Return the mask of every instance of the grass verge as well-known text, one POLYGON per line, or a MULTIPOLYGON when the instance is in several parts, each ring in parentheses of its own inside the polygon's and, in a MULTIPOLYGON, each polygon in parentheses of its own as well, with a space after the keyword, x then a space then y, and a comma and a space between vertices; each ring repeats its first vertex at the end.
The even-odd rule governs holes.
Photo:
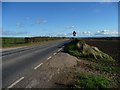
MULTIPOLYGON (((80 40, 76 40, 78 39, 74 40, 66 46, 64 50, 65 52, 70 54, 78 58, 81 58, 86 60, 86 59, 90 61, 96 62, 99 63, 97 62, 102 63, 114 63, 115 60, 112 60, 112 57, 110 56, 102 58, 103 59, 100 58, 96 59, 92 56, 94 55, 90 55, 86 53, 88 52, 84 53, 82 51, 78 50, 77 43, 78 42, 84 43, 84 41, 80 40)), ((105 57, 107 55, 108 54, 103 53, 105 57)))
POLYGON ((99 76, 91 75, 84 73, 80 73, 78 76, 78 80, 76 80, 75 85, 76 88, 98 88, 96 89, 101 88, 113 88, 110 86, 116 86, 114 82, 110 79, 105 77, 99 76))
MULTIPOLYGON (((78 58, 79 59, 83 59, 81 60, 92 62, 92 64, 87 64, 86 67, 87 67, 91 70, 93 71, 91 72, 98 71, 100 72, 97 72, 101 74, 101 76, 94 75, 90 75, 88 74, 89 72, 87 74, 85 73, 81 73, 79 74, 77 79, 75 83, 75 87, 80 88, 109 88, 114 87, 114 88, 119 86, 120 80, 120 78, 117 76, 115 75, 119 75, 120 68, 116 65, 114 67, 114 64, 118 63, 116 61, 111 59, 110 61, 108 58, 101 59, 100 57, 98 60, 97 60, 92 57, 93 56, 85 55, 81 52, 80 51, 79 49, 78 51, 77 42, 79 41, 80 43, 80 40, 75 40, 74 40, 66 46, 64 50, 65 52, 78 58), (116 78, 111 78, 111 76, 108 76, 109 74, 111 75, 111 74, 116 78), (102 76, 106 76, 108 77, 100 77, 102 76), (106 75, 104 75, 104 73, 105 71, 106 73, 105 73, 106 75), (113 65, 111 65, 112 63, 113 65), (107 72, 108 74, 106 74, 107 72)), ((81 43, 84 43, 82 40, 81 43)))

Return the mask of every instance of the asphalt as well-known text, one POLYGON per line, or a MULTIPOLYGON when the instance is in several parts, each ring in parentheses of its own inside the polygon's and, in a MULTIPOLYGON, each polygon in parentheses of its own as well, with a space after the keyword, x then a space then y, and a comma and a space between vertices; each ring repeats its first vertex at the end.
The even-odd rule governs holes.
POLYGON ((66 44, 70 42, 70 40, 60 40, 58 41, 50 42, 46 44, 38 46, 26 47, 16 49, 12 50, 4 51, 2 53, 2 88, 6 88, 10 86, 10 85, 21 77, 24 76, 29 76, 29 73, 30 75, 32 71, 38 64, 42 63, 48 59, 46 58, 48 58, 56 52, 62 47, 66 44))

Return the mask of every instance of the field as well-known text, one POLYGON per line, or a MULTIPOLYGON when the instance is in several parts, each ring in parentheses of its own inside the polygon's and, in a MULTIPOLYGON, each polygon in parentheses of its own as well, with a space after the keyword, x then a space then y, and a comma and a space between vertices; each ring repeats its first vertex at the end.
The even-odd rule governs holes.
POLYGON ((114 58, 115 60, 120 61, 119 54, 120 56, 120 50, 119 43, 120 45, 120 40, 101 40, 97 39, 99 40, 93 39, 86 39, 85 42, 90 45, 97 47, 102 51, 108 54, 114 58))
POLYGON ((56 37, 24 37, 26 38, 22 37, 3 37, 2 40, 2 47, 4 48, 9 47, 13 47, 24 46, 28 46, 37 44, 41 44, 46 42, 56 40, 63 39, 63 36, 62 38, 56 37))

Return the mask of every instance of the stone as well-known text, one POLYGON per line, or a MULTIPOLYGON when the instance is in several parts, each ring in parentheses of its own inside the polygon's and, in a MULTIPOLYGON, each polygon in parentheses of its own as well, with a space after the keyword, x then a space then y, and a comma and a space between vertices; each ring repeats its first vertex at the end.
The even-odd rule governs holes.
POLYGON ((85 43, 79 41, 77 44, 78 51, 83 54, 82 55, 82 56, 94 59, 95 60, 104 60, 113 61, 113 58, 107 54, 102 52, 103 51, 100 51, 97 47, 91 46, 85 43))

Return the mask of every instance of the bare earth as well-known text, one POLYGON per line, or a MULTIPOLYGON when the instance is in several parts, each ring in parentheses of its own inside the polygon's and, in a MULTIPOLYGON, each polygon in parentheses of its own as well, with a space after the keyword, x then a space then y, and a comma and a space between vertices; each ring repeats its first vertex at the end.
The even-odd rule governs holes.
POLYGON ((71 79, 72 75, 71 73, 73 72, 70 70, 74 70, 74 68, 77 64, 77 58, 74 57, 69 55, 69 54, 64 53, 60 52, 61 53, 56 53, 58 54, 54 56, 50 59, 46 61, 37 69, 32 72, 31 75, 30 75, 25 79, 18 83, 15 87, 18 88, 50 88, 59 87, 59 86, 67 84, 73 80, 71 80, 72 78, 71 79))
POLYGON ((20 82, 15 86, 13 87, 16 88, 63 88, 72 87, 73 84, 75 80, 76 76, 78 72, 84 72, 97 75, 99 76, 100 75, 108 77, 107 76, 106 74, 101 74, 101 72, 95 72, 91 70, 86 67, 87 64, 91 64, 87 61, 78 59, 77 58, 70 55, 66 53, 60 52, 59 52, 50 59, 44 62, 43 63, 39 68, 33 71, 30 75, 20 82))

